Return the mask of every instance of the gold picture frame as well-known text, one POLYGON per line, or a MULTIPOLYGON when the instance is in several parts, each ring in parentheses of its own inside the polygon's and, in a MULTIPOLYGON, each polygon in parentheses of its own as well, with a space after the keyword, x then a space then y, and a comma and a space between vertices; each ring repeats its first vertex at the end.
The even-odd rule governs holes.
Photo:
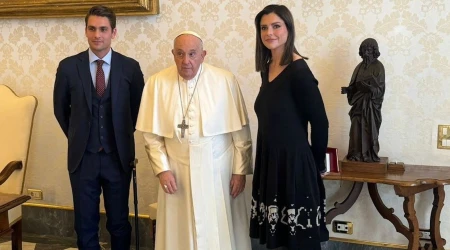
POLYGON ((103 0, 0 0, 0 18, 36 18, 59 17, 80 17, 85 16, 90 7, 97 5, 104 5, 113 9, 117 15, 133 16, 136 15, 155 15, 159 13, 159 4, 158 0, 111 0, 107 1, 103 0))

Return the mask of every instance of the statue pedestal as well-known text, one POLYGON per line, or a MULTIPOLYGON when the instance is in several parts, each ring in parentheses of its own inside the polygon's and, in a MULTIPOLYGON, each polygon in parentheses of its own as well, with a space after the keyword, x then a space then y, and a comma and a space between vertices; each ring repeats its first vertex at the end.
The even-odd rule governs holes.
POLYGON ((346 157, 345 159, 341 161, 341 173, 358 172, 368 173, 381 174, 386 174, 388 170, 388 157, 380 157, 380 162, 370 162, 348 161, 346 157))

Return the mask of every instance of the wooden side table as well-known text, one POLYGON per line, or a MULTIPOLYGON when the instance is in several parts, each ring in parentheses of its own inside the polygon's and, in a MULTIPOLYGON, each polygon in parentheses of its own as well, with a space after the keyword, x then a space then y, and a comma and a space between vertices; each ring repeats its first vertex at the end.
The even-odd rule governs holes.
POLYGON ((443 250, 446 240, 441 237, 440 230, 440 215, 444 204, 445 194, 444 185, 450 185, 450 167, 427 166, 415 165, 405 165, 405 172, 389 172, 386 174, 380 174, 356 172, 336 173, 327 173, 322 179, 329 180, 354 181, 352 188, 346 199, 342 203, 336 202, 333 208, 327 211, 326 216, 327 225, 338 215, 346 212, 351 208, 358 198, 364 183, 367 183, 368 189, 371 199, 377 210, 383 218, 388 220, 394 225, 395 229, 409 240, 408 250, 443 250), (430 189, 433 189, 434 199, 432 204, 432 211, 430 217, 430 226, 431 244, 427 243, 422 247, 419 241, 419 226, 414 205, 415 199, 415 195, 430 189), (394 209, 386 207, 378 193, 377 184, 385 184, 393 186, 396 194, 404 199, 403 205, 404 215, 408 222, 408 226, 404 225, 398 217, 394 214, 394 209))

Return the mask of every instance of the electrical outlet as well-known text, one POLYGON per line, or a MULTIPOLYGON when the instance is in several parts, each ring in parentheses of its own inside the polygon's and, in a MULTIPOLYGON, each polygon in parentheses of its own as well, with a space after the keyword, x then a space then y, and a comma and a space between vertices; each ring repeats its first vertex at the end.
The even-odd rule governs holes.
POLYGON ((333 224, 332 228, 334 232, 338 233, 349 234, 353 234, 353 223, 344 221, 333 221, 333 224))
POLYGON ((43 194, 42 190, 34 189, 27 189, 27 192, 30 197, 31 195, 31 199, 38 200, 42 200, 43 198, 43 194))
POLYGON ((437 148, 440 149, 450 149, 450 125, 438 125, 437 144, 437 148))
POLYGON ((431 242, 431 235, 430 230, 420 229, 419 232, 419 236, 420 240, 430 240, 431 242))

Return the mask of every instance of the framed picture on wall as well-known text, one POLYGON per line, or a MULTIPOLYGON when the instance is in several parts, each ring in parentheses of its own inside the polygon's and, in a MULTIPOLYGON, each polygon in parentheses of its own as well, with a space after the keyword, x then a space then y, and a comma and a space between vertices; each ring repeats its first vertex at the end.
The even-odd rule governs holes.
POLYGON ((328 147, 326 153, 325 164, 326 168, 326 172, 339 172, 340 170, 339 171, 338 153, 338 149, 336 148, 332 148, 328 147))
POLYGON ((89 9, 93 6, 101 4, 109 7, 113 9, 117 15, 125 15, 129 16, 144 15, 154 15, 159 13, 159 0, 81 0, 38 0, 9 0, 5 1, 0 1, 0 18, 31 18, 54 17, 84 17, 89 9))

